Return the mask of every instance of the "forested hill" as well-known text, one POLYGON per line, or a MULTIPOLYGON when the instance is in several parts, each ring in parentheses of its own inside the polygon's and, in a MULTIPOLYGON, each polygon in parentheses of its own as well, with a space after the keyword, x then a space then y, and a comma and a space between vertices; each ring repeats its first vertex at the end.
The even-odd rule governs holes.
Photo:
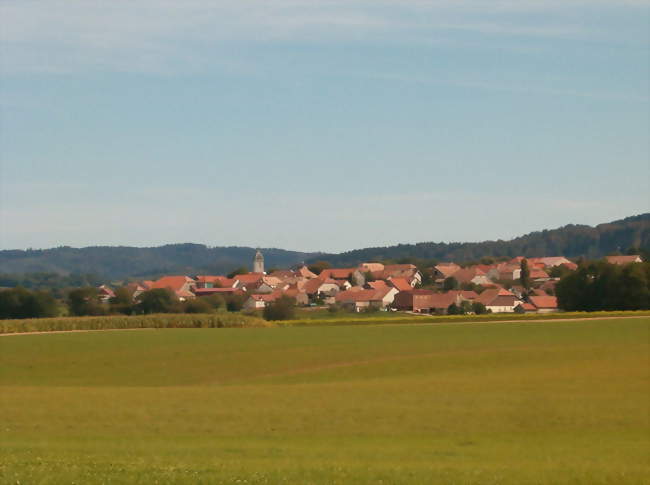
POLYGON ((352 266, 364 261, 419 259, 463 262, 479 260, 484 257, 547 256, 561 255, 570 258, 583 257, 595 259, 617 252, 624 252, 631 247, 650 249, 650 212, 593 227, 584 225, 568 225, 557 229, 535 232, 507 241, 500 240, 471 243, 444 243, 426 242, 414 244, 402 244, 395 246, 360 249, 321 258, 336 266, 352 266))
MULTIPOLYGON (((50 273, 67 274, 91 274, 110 280, 129 278, 150 278, 165 274, 223 274, 242 266, 247 266, 250 270, 256 249, 247 247, 208 247, 204 245, 187 243, 146 248, 101 246, 81 248, 62 247, 42 250, 8 250, 0 251, 0 274, 50 273)), ((288 267, 317 256, 313 253, 306 253, 276 249, 261 249, 264 254, 267 268, 276 267, 288 267)))
MULTIPOLYGON (((435 243, 431 242, 354 250, 339 254, 306 253, 276 249, 263 249, 267 268, 278 267, 286 268, 304 261, 326 260, 337 266, 353 266, 363 261, 398 260, 406 258, 464 262, 478 260, 483 257, 546 256, 556 255, 596 258, 633 247, 650 248, 650 213, 595 226, 569 225, 558 229, 536 232, 508 241, 488 241, 476 243, 435 243)), ((81 248, 62 247, 42 250, 0 250, 0 276, 32 273, 81 274, 92 274, 105 281, 133 278, 144 279, 166 274, 224 274, 238 267, 251 266, 255 249, 248 247, 209 247, 198 244, 176 244, 147 248, 102 246, 81 248)))

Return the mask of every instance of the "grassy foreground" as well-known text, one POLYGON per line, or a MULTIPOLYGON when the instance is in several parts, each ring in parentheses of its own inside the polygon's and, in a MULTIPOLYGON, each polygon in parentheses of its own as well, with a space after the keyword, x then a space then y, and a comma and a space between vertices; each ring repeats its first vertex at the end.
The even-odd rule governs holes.
POLYGON ((420 326, 328 326, 279 328, 146 330, 0 337, 0 483, 248 483, 329 484, 333 483, 584 484, 649 483, 650 413, 650 318, 635 319, 420 326))

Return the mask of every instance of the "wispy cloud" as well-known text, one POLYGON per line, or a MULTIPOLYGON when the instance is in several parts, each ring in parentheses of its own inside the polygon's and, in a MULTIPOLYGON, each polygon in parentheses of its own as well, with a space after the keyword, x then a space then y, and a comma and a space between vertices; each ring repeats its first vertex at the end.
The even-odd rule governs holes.
POLYGON ((96 0, 4 0, 0 5, 1 28, 0 37, 3 44, 2 69, 5 73, 27 71, 64 71, 82 68, 147 71, 199 68, 202 63, 229 62, 223 52, 214 52, 221 47, 225 50, 233 42, 263 42, 286 41, 314 42, 395 41, 407 38, 414 42, 429 40, 434 33, 457 32, 524 37, 576 37, 594 34, 588 27, 577 22, 539 15, 524 18, 526 14, 545 12, 554 13, 586 8, 640 9, 650 5, 647 0, 523 0, 519 1, 455 0, 279 0, 270 2, 265 0, 233 1, 186 0, 182 2, 167 0, 110 1, 96 0))

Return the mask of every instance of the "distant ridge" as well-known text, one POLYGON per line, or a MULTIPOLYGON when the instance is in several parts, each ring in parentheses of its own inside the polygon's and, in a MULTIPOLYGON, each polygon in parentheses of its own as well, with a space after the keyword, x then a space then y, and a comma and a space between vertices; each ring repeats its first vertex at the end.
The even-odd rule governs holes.
MULTIPOLYGON (((584 225, 568 225, 557 229, 535 232, 507 241, 502 240, 473 243, 440 243, 428 242, 361 249, 335 254, 298 252, 272 248, 262 249, 267 268, 292 266, 304 261, 325 260, 336 266, 353 266, 363 261, 410 258, 460 262, 477 260, 483 257, 545 256, 560 255, 572 258, 580 257, 597 258, 633 247, 650 248, 650 212, 593 227, 584 225)), ((78 273, 93 274, 112 280, 131 278, 150 278, 165 274, 224 274, 237 267, 251 265, 256 249, 249 247, 210 247, 200 244, 185 243, 146 248, 100 246, 81 248, 62 247, 42 250, 0 250, 0 274, 20 274, 40 272, 63 274, 78 273)))
POLYGON ((596 259, 612 253, 625 251, 632 247, 650 249, 650 212, 595 226, 581 225, 567 225, 557 229, 533 232, 507 241, 501 240, 470 243, 444 243, 426 242, 414 244, 400 244, 395 246, 360 249, 327 256, 324 259, 337 266, 351 266, 363 261, 412 258, 462 262, 475 261, 483 257, 548 256, 561 255, 570 258, 584 257, 592 259, 596 259))

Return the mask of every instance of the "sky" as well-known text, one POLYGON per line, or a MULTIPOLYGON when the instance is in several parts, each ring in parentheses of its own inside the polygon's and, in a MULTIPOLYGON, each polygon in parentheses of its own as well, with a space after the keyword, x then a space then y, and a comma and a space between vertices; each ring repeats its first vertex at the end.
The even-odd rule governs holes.
POLYGON ((103 245, 153 246, 187 241, 217 246, 242 245, 312 251, 335 251, 421 241, 476 241, 511 237, 570 224, 599 224, 650 210, 650 0, 100 0, 0 0, 0 249, 103 245))

